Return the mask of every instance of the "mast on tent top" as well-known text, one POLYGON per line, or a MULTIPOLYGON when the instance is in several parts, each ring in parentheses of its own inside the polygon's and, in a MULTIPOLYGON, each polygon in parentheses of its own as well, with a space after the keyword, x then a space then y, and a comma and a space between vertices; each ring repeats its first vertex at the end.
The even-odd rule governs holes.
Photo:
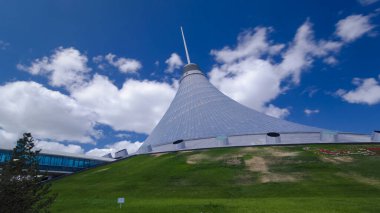
POLYGON ((185 38, 182 26, 181 27, 182 36, 183 40, 185 49, 187 59, 187 63, 190 64, 190 62, 191 64, 190 59, 187 47, 185 38))

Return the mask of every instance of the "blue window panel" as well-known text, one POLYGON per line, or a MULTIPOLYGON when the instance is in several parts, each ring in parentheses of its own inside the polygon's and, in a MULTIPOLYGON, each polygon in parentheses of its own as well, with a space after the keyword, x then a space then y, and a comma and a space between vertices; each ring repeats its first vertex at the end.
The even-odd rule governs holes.
MULTIPOLYGON (((39 166, 41 170, 60 171, 66 171, 73 172, 78 171, 82 169, 93 167, 105 163, 101 161, 71 157, 59 156, 58 156, 46 154, 40 154, 38 158, 39 166)), ((12 152, 7 150, 0 150, 0 164, 10 160, 12 152)))

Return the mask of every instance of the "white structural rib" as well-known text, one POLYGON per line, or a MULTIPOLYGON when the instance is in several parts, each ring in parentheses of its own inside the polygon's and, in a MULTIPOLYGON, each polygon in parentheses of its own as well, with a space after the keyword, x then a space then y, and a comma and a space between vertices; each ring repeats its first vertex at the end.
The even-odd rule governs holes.
POLYGON ((186 42, 182 26, 181 27, 182 36, 183 40, 185 49, 187 59, 187 63, 190 64, 190 62, 191 64, 189 55, 186 42))

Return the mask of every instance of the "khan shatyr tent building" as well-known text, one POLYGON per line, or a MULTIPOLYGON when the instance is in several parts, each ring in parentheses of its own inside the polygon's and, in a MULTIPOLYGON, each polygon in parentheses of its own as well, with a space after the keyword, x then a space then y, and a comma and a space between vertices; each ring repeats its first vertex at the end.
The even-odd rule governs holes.
POLYGON ((380 131, 376 131, 371 135, 336 132, 291 122, 269 116, 244 106, 228 97, 222 93, 210 83, 205 75, 197 65, 190 62, 184 37, 183 36, 188 64, 184 66, 183 73, 176 96, 170 105, 166 113, 140 148, 138 153, 159 152, 192 149, 198 149, 216 147, 241 146, 268 145, 291 144, 324 143, 357 143, 380 142, 380 131))

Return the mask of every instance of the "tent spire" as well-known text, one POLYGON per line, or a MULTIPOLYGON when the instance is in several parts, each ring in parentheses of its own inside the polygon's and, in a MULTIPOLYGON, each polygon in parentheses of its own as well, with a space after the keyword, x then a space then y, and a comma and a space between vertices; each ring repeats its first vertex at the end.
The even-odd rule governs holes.
POLYGON ((187 64, 190 64, 190 62, 191 64, 190 59, 187 47, 185 38, 182 26, 181 27, 182 36, 183 40, 185 49, 187 60, 187 64))

